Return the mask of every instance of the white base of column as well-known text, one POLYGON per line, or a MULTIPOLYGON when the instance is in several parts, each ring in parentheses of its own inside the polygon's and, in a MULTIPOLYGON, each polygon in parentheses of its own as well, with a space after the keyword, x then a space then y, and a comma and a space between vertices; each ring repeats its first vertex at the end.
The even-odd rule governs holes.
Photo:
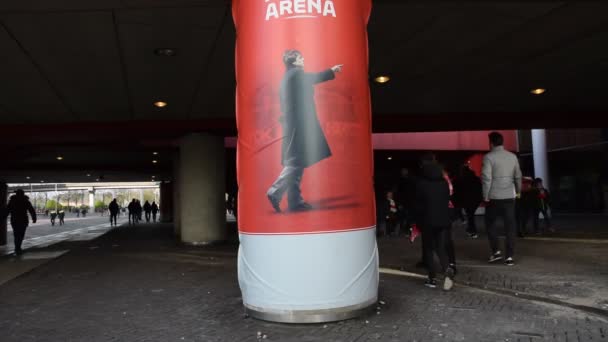
POLYGON ((277 322, 300 323, 314 323, 332 321, 350 318, 358 315, 369 306, 376 304, 377 300, 379 277, 379 261, 374 228, 356 231, 316 234, 288 235, 258 235, 240 234, 240 245, 238 259, 238 277, 245 308, 254 317, 277 322))

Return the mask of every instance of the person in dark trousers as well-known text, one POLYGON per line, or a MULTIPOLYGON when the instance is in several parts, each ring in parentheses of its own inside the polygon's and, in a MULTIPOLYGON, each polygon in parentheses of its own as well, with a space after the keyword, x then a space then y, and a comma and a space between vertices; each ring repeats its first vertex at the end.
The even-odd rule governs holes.
POLYGON ((117 202, 117 200, 115 197, 110 203, 108 207, 110 214, 110 220, 111 226, 116 226, 117 224, 117 219, 120 209, 120 208, 117 202))
POLYGON ((153 222, 156 223, 157 218, 157 214, 159 210, 159 208, 155 201, 154 200, 151 206, 151 207, 153 222))
POLYGON ((32 219, 32 223, 36 223, 37 219, 36 213, 28 197, 27 197, 22 189, 15 190, 15 195, 11 196, 5 211, 2 215, 1 219, 5 221, 10 214, 10 222, 13 230, 15 251, 14 250, 15 255, 19 255, 23 253, 22 247, 22 243, 24 239, 27 227, 29 226, 29 218, 27 214, 29 213, 32 219))
POLYGON ((58 213, 57 211, 53 211, 50 213, 50 217, 51 225, 54 226, 55 224, 58 213))
POLYGON ((137 206, 136 199, 132 199, 127 208, 128 210, 129 221, 129 225, 134 225, 138 223, 138 219, 137 206))
POLYGON ((547 232, 555 232, 551 225, 550 217, 549 217, 548 213, 550 202, 550 195, 548 190, 543 186, 543 182, 541 178, 536 178, 533 183, 530 193, 531 200, 533 201, 533 219, 535 234, 539 234, 547 232), (541 231, 539 228, 539 214, 542 213, 545 225, 545 230, 541 231))
POLYGON ((58 212, 59 224, 60 226, 65 224, 64 217, 65 219, 65 211, 61 210, 58 212))
POLYGON ((460 170, 459 176, 453 181, 454 191, 453 200, 456 208, 459 212, 462 208, 466 213, 467 229, 467 233, 470 238, 478 238, 478 233, 475 218, 475 213, 482 200, 482 187, 480 179, 468 165, 463 165, 460 170))
POLYGON ((498 242, 498 233, 495 226, 496 219, 502 217, 504 223, 506 236, 505 243, 506 255, 505 264, 509 266, 514 265, 514 247, 516 231, 515 214, 515 199, 521 192, 522 175, 517 157, 512 153, 503 148, 503 136, 497 132, 491 132, 489 136, 491 151, 484 156, 482 167, 482 193, 486 206, 485 220, 491 252, 489 262, 495 262, 503 259, 498 242))
POLYGON ((140 220, 141 222, 142 214, 144 211, 143 206, 142 208, 141 203, 139 200, 135 200, 135 211, 137 214, 137 219, 138 223, 140 220))
POLYGON ((443 286, 444 290, 449 290, 453 287, 454 271, 449 264, 448 253, 446 243, 448 228, 451 223, 451 217, 449 205, 450 199, 450 193, 449 186, 444 177, 443 168, 433 161, 428 162, 428 156, 422 166, 421 171, 416 183, 416 208, 415 221, 417 226, 421 228, 424 253, 424 259, 428 274, 428 278, 425 283, 426 286, 433 288, 437 286, 434 256, 435 253, 438 257, 441 265, 441 270, 445 275, 443 286))
POLYGON ((317 116, 314 99, 314 85, 323 82, 334 79, 337 72, 341 71, 342 65, 337 65, 318 73, 309 73, 304 71, 304 58, 298 50, 286 50, 283 56, 283 60, 286 70, 280 85, 280 107, 283 115, 280 119, 283 131, 282 150, 282 160, 283 169, 278 177, 267 191, 267 198, 276 212, 281 213, 280 202, 287 191, 288 209, 292 211, 309 210, 313 208, 302 198, 300 185, 305 169, 332 155, 331 151, 317 116))
POLYGON ((407 168, 402 168, 399 181, 396 188, 395 199, 398 203, 400 232, 408 234, 413 218, 415 198, 415 180, 407 168))
POLYGON ((383 218, 385 222, 384 226, 385 232, 384 232, 386 236, 393 236, 396 231, 396 227, 398 223, 398 210, 396 201, 393 198, 393 192, 390 191, 386 192, 386 196, 382 205, 383 211, 383 218))
POLYGON ((145 218, 147 223, 149 223, 151 218, 151 214, 152 210, 151 205, 147 199, 144 204, 143 209, 145 213, 145 218))

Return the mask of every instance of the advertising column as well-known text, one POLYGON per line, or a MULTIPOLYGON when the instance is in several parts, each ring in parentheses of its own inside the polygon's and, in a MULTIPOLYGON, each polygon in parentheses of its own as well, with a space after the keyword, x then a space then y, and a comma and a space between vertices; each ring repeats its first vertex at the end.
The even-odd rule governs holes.
POLYGON ((368 77, 367 24, 371 9, 371 0, 233 0, 233 16, 237 32, 236 51, 236 104, 238 129, 237 166, 239 189, 238 223, 240 243, 238 262, 238 276, 245 310, 254 317, 277 322, 307 323, 340 320, 355 316, 377 301, 378 281, 378 255, 375 237, 376 214, 374 201, 370 101, 368 77))

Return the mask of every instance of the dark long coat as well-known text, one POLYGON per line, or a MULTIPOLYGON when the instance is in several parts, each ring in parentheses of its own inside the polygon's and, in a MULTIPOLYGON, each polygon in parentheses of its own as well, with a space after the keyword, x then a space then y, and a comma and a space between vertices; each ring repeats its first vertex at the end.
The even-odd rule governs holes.
POLYGON ((28 197, 23 195, 14 195, 10 197, 9 202, 7 206, 6 211, 1 219, 6 219, 6 217, 9 213, 11 217, 11 224, 13 228, 18 227, 26 227, 29 225, 29 221, 28 212, 34 221, 36 220, 36 213, 28 197))
POLYGON ((308 73, 299 67, 291 67, 286 72, 281 82, 280 89, 280 104, 283 115, 281 121, 283 128, 282 155, 282 165, 289 166, 308 167, 322 160, 331 156, 331 151, 318 119, 314 99, 314 84, 334 79, 336 74, 330 69, 317 73, 308 73))

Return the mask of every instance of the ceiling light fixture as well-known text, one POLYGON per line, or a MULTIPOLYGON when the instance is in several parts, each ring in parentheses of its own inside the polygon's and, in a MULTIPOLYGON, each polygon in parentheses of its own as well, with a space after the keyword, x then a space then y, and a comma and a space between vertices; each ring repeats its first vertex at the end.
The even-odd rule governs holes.
POLYGON ((391 158, 390 156, 386 159, 391 160, 392 160, 392 156, 391 158))
POLYGON ((44 183, 44 180, 41 180, 40 183, 44 183))
POLYGON ((92 175, 90 174, 86 174, 87 177, 90 177, 92 175))
POLYGON ((158 155, 158 152, 153 152, 153 155, 158 155))
POLYGON ((32 178, 30 176, 26 176, 26 179, 30 180, 28 179, 32 178))
POLYGON ((537 89, 532 89, 530 92, 535 95, 540 95, 546 92, 546 89, 542 88, 535 88, 537 89))
POLYGON ((375 82, 380 83, 385 83, 389 81, 391 77, 383 75, 375 78, 375 82))
POLYGON ((176 50, 172 48, 158 48, 154 50, 154 52, 157 56, 170 57, 175 56, 176 54, 176 50))
POLYGON ((153 162, 155 164, 159 162, 156 160, 152 160, 152 164, 153 162))
POLYGON ((63 160, 63 157, 61 156, 57 156, 56 159, 59 160, 63 160))
POLYGON ((162 108, 167 106, 167 103, 163 101, 156 101, 158 102, 154 102, 154 106, 156 106, 158 108, 162 108))

